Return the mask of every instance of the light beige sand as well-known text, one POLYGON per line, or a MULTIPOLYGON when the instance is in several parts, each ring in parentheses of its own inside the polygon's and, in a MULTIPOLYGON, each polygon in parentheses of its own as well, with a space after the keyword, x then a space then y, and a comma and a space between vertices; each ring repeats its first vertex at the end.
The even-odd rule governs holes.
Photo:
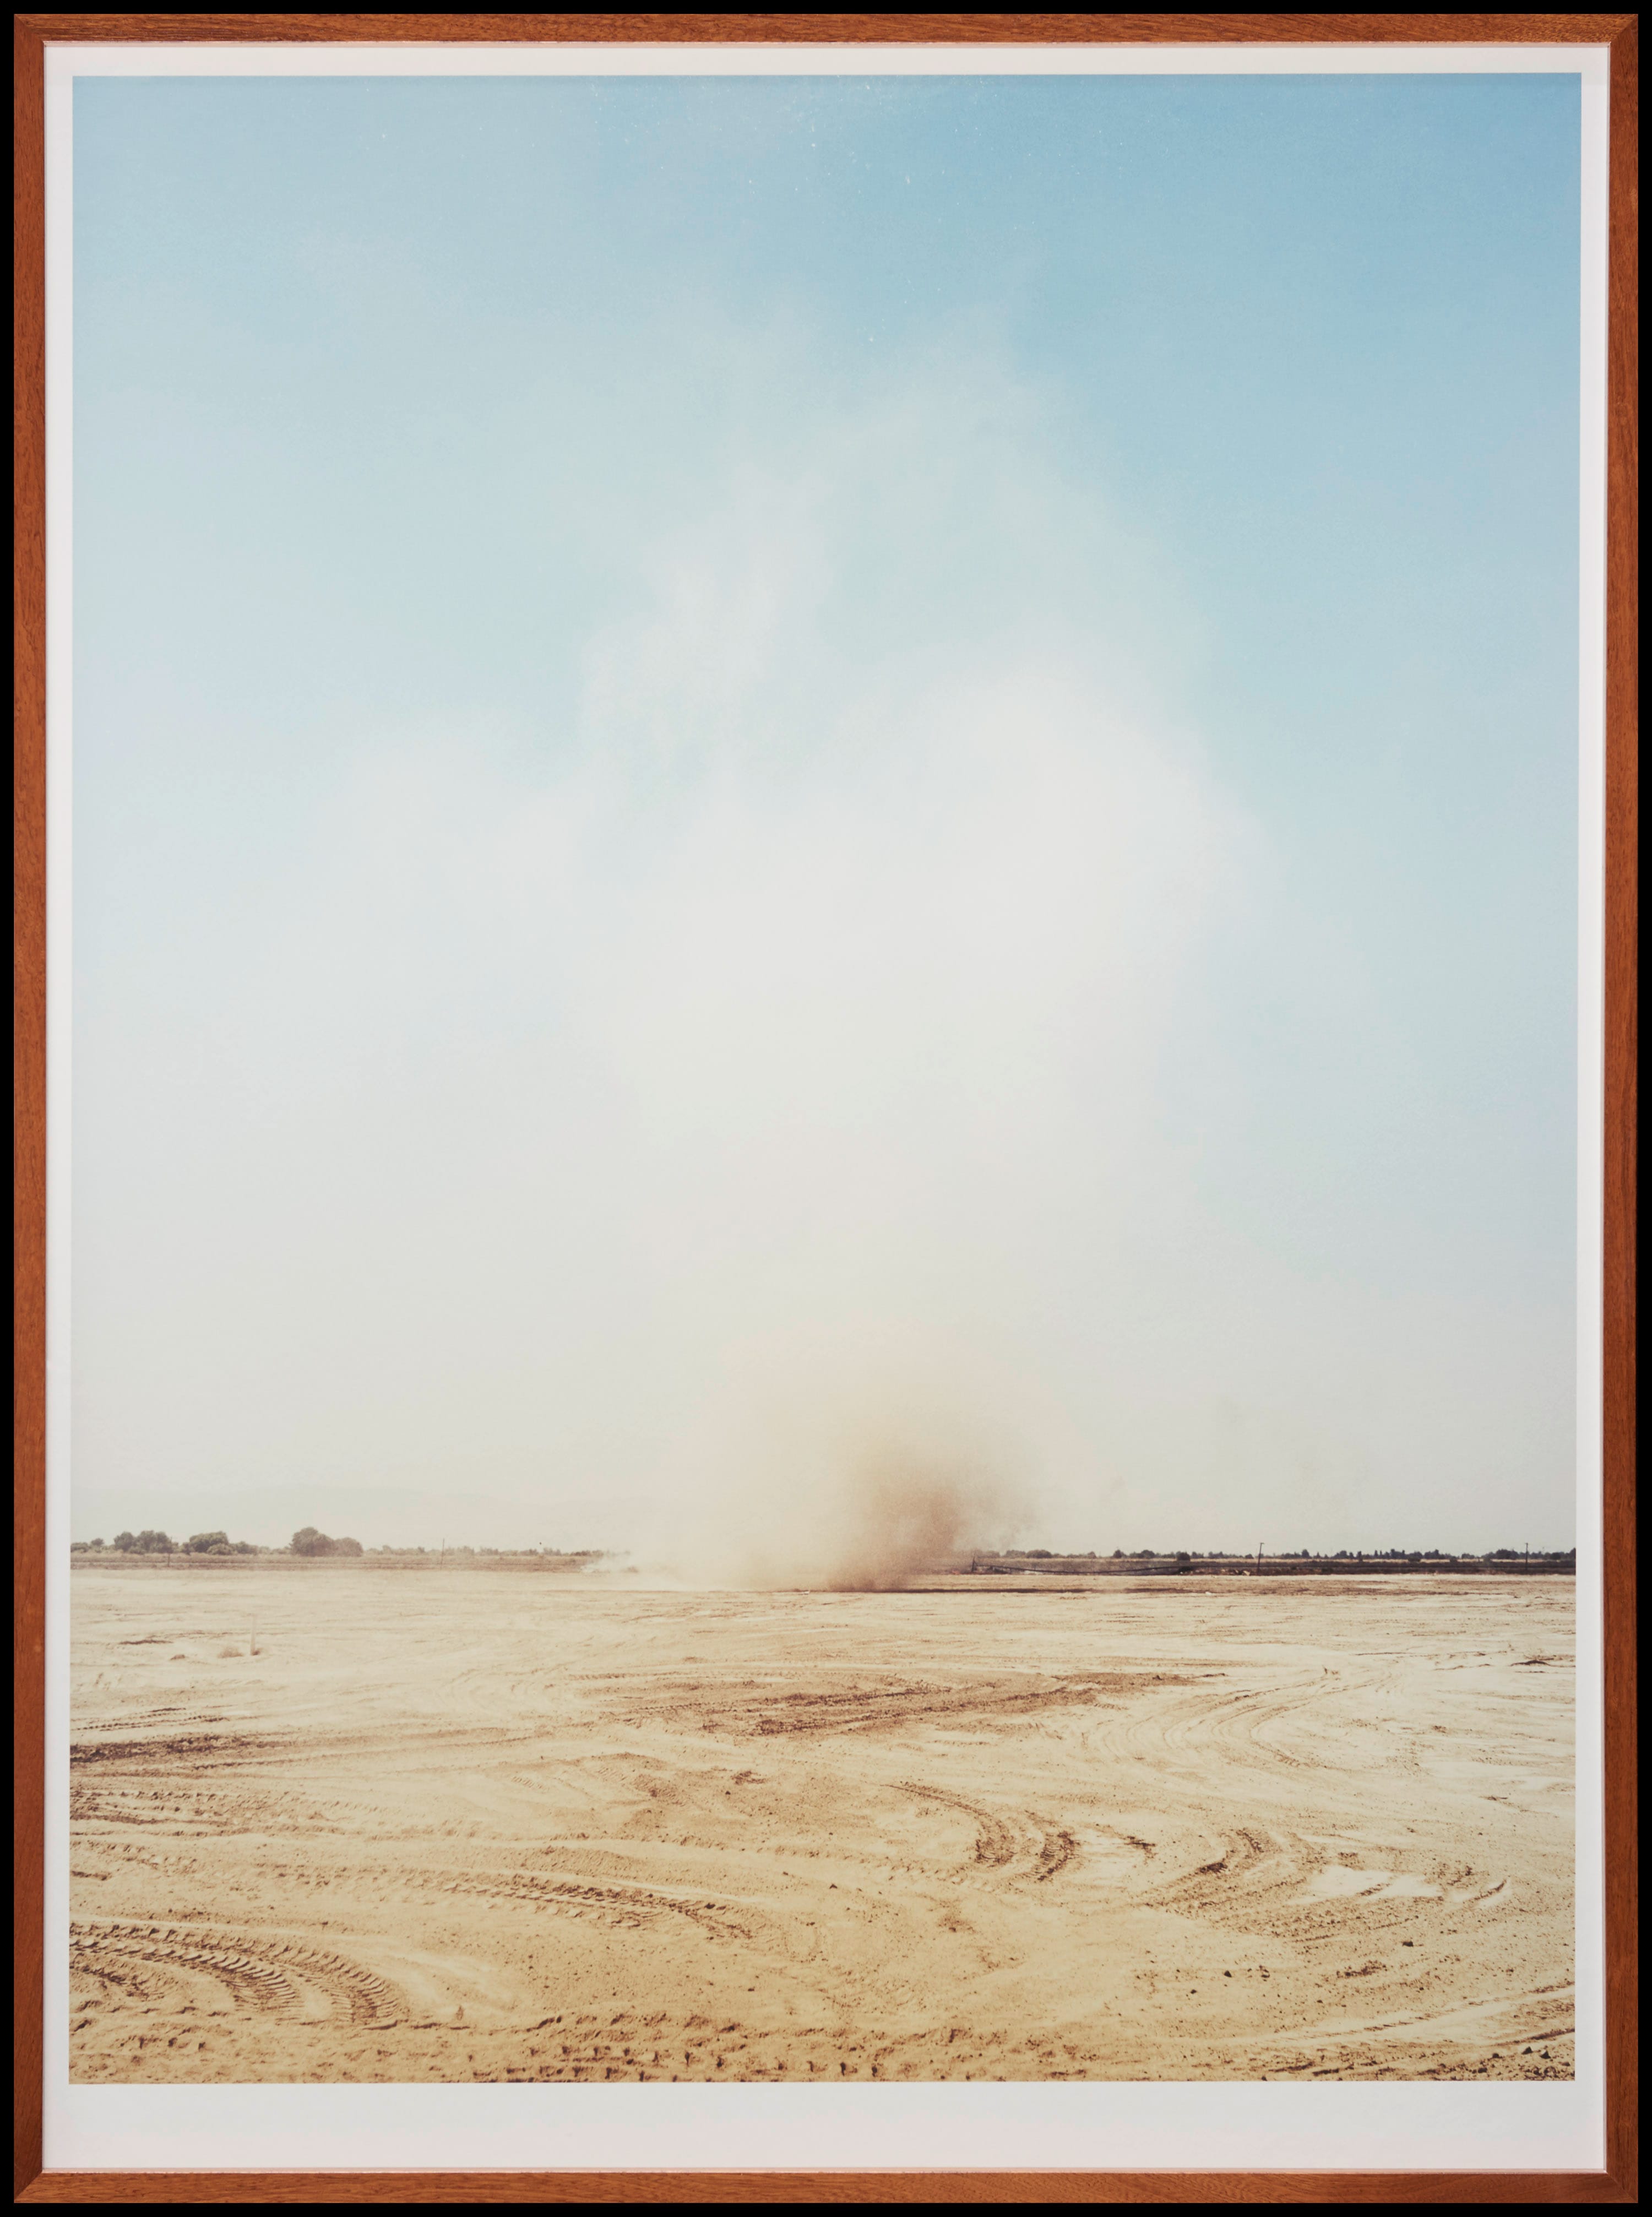
POLYGON ((559 1578, 323 1567, 300 1574, 76 1572, 72 2073, 101 2081, 1570 2076, 1571 2072, 1573 1586, 1569 1579, 968 1580, 891 1595, 650 1593, 559 1578))

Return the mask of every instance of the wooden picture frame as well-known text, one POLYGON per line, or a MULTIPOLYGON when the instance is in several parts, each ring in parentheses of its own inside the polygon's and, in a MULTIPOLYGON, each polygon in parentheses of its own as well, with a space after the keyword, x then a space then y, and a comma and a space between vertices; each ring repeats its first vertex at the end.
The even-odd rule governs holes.
POLYGON ((1634 1228, 1636 1210, 1637 654, 1636 475, 1637 30, 1633 15, 22 15, 15 22, 15 2192, 22 2202, 1631 2202, 1637 2197, 1635 1677, 1634 1666, 1634 1228), (44 51, 50 42, 1584 43, 1611 51, 1605 968, 1604 1560, 1606 2162, 1600 2172, 212 2172, 42 2171, 43 1820, 46 1758, 46 504, 44 51))

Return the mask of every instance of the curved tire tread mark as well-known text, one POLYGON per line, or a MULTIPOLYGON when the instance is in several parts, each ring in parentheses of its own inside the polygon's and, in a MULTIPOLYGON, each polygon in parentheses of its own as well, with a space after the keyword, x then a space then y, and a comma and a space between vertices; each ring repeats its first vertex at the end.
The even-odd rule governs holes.
POLYGON ((1242 1917, 1249 1921, 1276 1895, 1288 1893, 1294 1896, 1311 1870, 1327 1860, 1298 1839, 1279 1840, 1247 1827, 1239 1827, 1224 1840, 1220 1852, 1212 1859, 1140 1893, 1139 1899, 1185 1912, 1194 1911, 1222 1920, 1242 1917))
POLYGON ((1032 1813, 1020 1813, 1013 1820, 949 1791, 913 1781, 897 1781, 901 1791, 968 1817, 976 1827, 974 1865, 1017 1876, 1011 1866, 1031 1864, 1030 1876, 1039 1882, 1053 1878, 1069 1865, 1080 1853, 1078 1841, 1070 1831, 1032 1813))
POLYGON ((969 1818, 977 1828, 973 1861, 977 1866, 1002 1869, 1014 1862, 1019 1842, 1010 1825, 993 1813, 949 1791, 909 1781, 899 1781, 900 1790, 920 1799, 952 1810, 969 1818))
POLYGON ((404 1873, 405 1882, 492 1902, 515 1902, 563 1913, 589 1916, 624 1929, 638 1929, 667 1916, 679 1916, 718 1939, 749 1938, 752 1935, 717 1903, 691 1901, 644 1887, 604 1887, 580 1880, 556 1879, 533 1872, 522 1871, 494 1875, 445 1872, 404 1873))
POLYGON ((402 2002, 388 1981, 349 1959, 292 1943, 250 1942, 204 1928, 120 1924, 94 1925, 77 1924, 71 1927, 71 1943, 76 1967, 99 1975, 99 1957, 114 1956, 175 1972, 205 1973, 227 1987, 238 2001, 269 2013, 290 2015, 302 2012, 304 1985, 319 1990, 331 2009, 346 2014, 354 2025, 380 2023, 400 2011, 402 2002))
POLYGON ((1056 1827, 1046 1832, 1039 1852, 1038 1865, 1032 1874, 1036 1880, 1045 1881, 1055 1877, 1070 1863, 1078 1854, 1078 1843, 1070 1831, 1056 1827))

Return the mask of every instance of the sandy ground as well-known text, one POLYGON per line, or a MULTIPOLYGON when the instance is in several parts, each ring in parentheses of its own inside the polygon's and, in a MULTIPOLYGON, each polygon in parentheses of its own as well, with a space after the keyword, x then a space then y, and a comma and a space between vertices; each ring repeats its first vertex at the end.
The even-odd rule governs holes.
POLYGON ((1573 1584, 1568 1579, 968 1580, 892 1595, 655 1593, 567 1579, 457 1572, 374 1576, 328 1565, 302 1574, 77 1572, 74 1577, 72 2075, 102 2081, 1563 2077, 1571 2076, 1573 1584))

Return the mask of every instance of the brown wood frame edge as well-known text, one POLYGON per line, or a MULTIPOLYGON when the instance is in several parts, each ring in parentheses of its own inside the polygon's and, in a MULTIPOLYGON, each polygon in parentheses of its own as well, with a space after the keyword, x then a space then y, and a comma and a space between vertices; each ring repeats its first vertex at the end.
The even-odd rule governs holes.
POLYGON ((502 14, 38 14, 15 19, 32 36, 63 41, 427 41, 435 43, 540 42, 780 43, 1371 43, 1403 42, 1612 44, 1637 18, 1628 14, 1209 15, 866 14, 511 15, 502 14))
POLYGON ((1635 1542, 1637 929, 1637 18, 1632 15, 22 15, 14 20, 15 410, 14 1079, 14 2183, 20 2202, 1631 2202, 1637 2199, 1637 1811, 1636 1800, 1635 1542), (1612 52, 1608 333, 1604 1501, 1607 2168, 1599 2173, 779 2172, 249 2173, 41 2171, 45 1569, 45 576, 43 47, 46 40, 897 43, 1565 43, 1609 46, 1612 52))
POLYGON ((1483 2202, 1532 2204, 1630 2201, 1607 2173, 1353 2173, 934 2171, 770 2172, 150 2172, 45 2173, 17 2195, 22 2203, 154 2202, 215 2203, 1078 2203, 1143 2202, 1193 2208, 1251 2200, 1310 2205, 1483 2202))

